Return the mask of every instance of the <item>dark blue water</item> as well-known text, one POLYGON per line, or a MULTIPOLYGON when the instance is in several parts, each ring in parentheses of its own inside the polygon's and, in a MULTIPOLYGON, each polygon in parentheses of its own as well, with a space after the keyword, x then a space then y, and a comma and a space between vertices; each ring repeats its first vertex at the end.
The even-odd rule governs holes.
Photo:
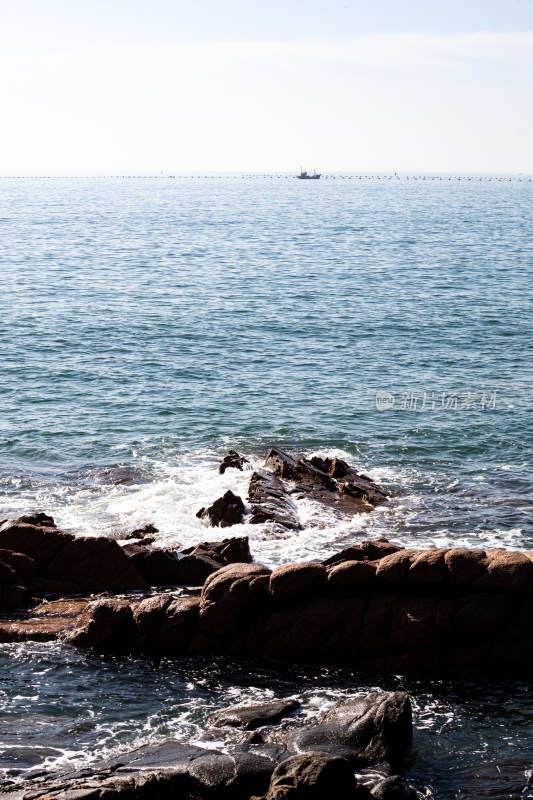
MULTIPOLYGON (((0 519, 37 509, 51 512, 60 526, 76 533, 102 533, 113 536, 149 521, 158 525, 160 542, 190 544, 210 536, 194 513, 228 487, 246 494, 246 475, 216 472, 217 457, 233 445, 258 465, 273 442, 301 453, 337 453, 391 487, 394 497, 388 506, 346 521, 329 516, 309 503, 299 508, 307 527, 286 539, 272 538, 266 530, 246 523, 235 531, 250 535, 253 554, 270 564, 324 556, 360 539, 380 535, 410 546, 462 545, 532 550, 532 402, 533 183, 523 180, 322 180, 318 182, 237 177, 127 180, 0 180, 0 519), (376 394, 385 392, 385 408, 376 406, 376 394)), ((142 737, 134 720, 168 701, 162 697, 120 719, 128 732, 122 745, 142 737)), ((488 758, 503 759, 502 739, 487 738, 488 758)), ((37 680, 42 656, 29 649, 30 658, 37 680)), ((467 732, 473 731, 468 709, 458 717, 467 732)), ((17 670, 19 651, 6 649, 12 670, 17 670)), ((88 758, 98 749, 89 739, 82 744, 88 758)), ((86 667, 73 666, 83 686, 86 667)), ((511 725, 511 750, 521 740, 511 725)), ((14 689, 7 687, 7 703, 14 703, 14 689)), ((51 672, 51 692, 60 691, 51 672)), ((32 720, 32 702, 23 719, 32 720)))

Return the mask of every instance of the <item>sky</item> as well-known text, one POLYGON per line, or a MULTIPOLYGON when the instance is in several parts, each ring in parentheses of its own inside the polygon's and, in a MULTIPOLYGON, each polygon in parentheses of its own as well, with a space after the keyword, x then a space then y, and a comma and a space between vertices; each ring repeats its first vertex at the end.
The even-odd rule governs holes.
POLYGON ((232 172, 294 172, 303 167, 325 172, 533 173, 533 0, 259 0, 0 0, 0 175, 169 174, 232 172))

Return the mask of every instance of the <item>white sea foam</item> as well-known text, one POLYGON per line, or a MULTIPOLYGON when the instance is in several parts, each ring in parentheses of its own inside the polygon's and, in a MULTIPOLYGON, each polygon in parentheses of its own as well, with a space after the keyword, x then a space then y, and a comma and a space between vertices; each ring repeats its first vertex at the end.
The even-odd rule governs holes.
POLYGON ((507 528, 490 522, 482 528, 460 517, 466 497, 471 507, 481 504, 484 490, 473 478, 467 490, 456 480, 423 476, 412 468, 370 467, 358 463, 350 453, 339 449, 308 451, 307 456, 334 456, 344 459, 375 480, 393 489, 392 500, 370 512, 346 516, 310 498, 292 498, 303 526, 301 531, 287 531, 271 524, 249 524, 250 508, 246 505, 248 485, 252 470, 262 470, 265 454, 246 454, 250 464, 242 471, 230 468, 222 476, 218 472, 220 453, 202 449, 168 460, 155 459, 145 455, 138 456, 134 467, 115 468, 78 475, 70 482, 63 482, 51 487, 18 485, 11 502, 13 515, 39 509, 53 515, 59 527, 79 535, 107 535, 122 541, 127 532, 149 523, 157 526, 156 545, 177 548, 229 536, 248 536, 254 558, 270 566, 304 560, 321 560, 331 554, 360 541, 384 536, 394 543, 423 548, 452 546, 490 548, 527 549, 520 527, 507 528), (244 499, 246 512, 243 523, 223 530, 210 527, 196 516, 198 510, 209 505, 229 489, 244 499), (117 483, 109 483, 116 471, 117 483))

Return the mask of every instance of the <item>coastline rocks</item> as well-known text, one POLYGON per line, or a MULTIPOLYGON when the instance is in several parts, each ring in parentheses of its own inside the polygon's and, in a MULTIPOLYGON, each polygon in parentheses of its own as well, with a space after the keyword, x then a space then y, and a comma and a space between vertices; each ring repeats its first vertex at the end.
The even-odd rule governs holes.
POLYGON ((260 565, 235 564, 223 568, 208 578, 203 587, 200 600, 200 614, 198 628, 198 634, 220 638, 228 635, 248 616, 256 610, 262 599, 266 601, 268 594, 268 582, 271 570, 260 565))
POLYGON ((240 454, 231 448, 225 456, 224 456, 219 465, 219 474, 224 474, 227 469, 232 468, 243 471, 243 466, 250 463, 244 456, 238 455, 240 454))
POLYGON ((124 540, 143 540, 143 544, 150 544, 155 541, 154 534, 159 532, 158 528, 152 524, 149 523, 120 537, 124 540))
POLYGON ((278 601, 301 599, 306 595, 319 590, 326 580, 326 570, 323 565, 315 562, 303 562, 294 564, 277 567, 270 575, 269 589, 272 597, 278 601))
POLYGON ((79 646, 93 648, 101 652, 108 652, 122 649, 130 639, 133 627, 133 615, 131 605, 128 601, 110 598, 104 598, 88 604, 77 619, 74 629, 65 635, 64 640, 68 643, 79 646))
POLYGON ((325 800, 330 797, 339 800, 371 800, 371 795, 367 788, 358 784, 352 769, 346 760, 325 754, 313 754, 293 756, 280 763, 273 772, 268 791, 262 798, 256 797, 251 800, 325 800))
POLYGON ((292 745, 297 752, 333 752, 356 763, 359 767, 380 763, 397 763, 412 742, 412 714, 410 701, 408 695, 402 692, 386 694, 375 692, 370 694, 345 701, 339 701, 323 715, 320 724, 297 734, 293 740, 292 745))
POLYGON ((372 790, 371 797, 377 800, 418 800, 418 794, 408 783, 403 777, 396 775, 387 778, 379 784, 376 788, 372 790))
POLYGON ((255 524, 270 522, 288 530, 299 530, 301 527, 296 510, 286 487, 277 477, 267 476, 254 472, 250 480, 248 498, 252 512, 250 523, 255 524))
POLYGON ((23 615, 19 612, 14 619, 0 621, 0 642, 23 641, 29 640, 36 641, 50 641, 62 636, 74 627, 79 616, 87 605, 87 599, 70 599, 49 602, 45 602, 27 611, 23 615))
MULTIPOLYGON (((9 520, 0 525, 0 560, 9 570, 3 569, 2 582, 22 585, 31 596, 47 593, 65 594, 110 591, 116 593, 134 590, 145 590, 149 587, 116 541, 102 537, 77 537, 61 531, 49 524, 51 518, 40 514, 30 518, 46 518, 47 524, 39 525, 19 520, 9 520)), ((2 608, 13 608, 12 592, 2 591, 2 608)))
POLYGON ((276 700, 248 706, 238 706, 226 709, 215 713, 207 720, 207 724, 213 727, 231 727, 246 730, 253 730, 262 726, 276 723, 301 707, 299 701, 292 699, 276 700))
POLYGON ((208 576, 231 563, 248 563, 252 560, 248 537, 236 537, 217 542, 204 542, 178 552, 174 550, 154 548, 139 543, 124 545, 124 550, 145 581, 152 587, 169 586, 180 586, 199 587, 203 585, 208 576))
POLYGON ((229 489, 223 496, 218 499, 209 507, 200 509, 196 516, 200 518, 207 517, 211 526, 216 527, 228 527, 242 522, 244 511, 244 504, 241 498, 229 489))

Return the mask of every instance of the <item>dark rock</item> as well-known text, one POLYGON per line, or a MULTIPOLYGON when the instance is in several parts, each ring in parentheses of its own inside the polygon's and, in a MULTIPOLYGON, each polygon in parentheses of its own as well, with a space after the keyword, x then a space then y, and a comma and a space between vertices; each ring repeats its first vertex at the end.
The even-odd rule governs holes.
POLYGON ((0 549, 0 561, 9 566, 16 574, 18 578, 24 580, 29 578, 35 573, 35 561, 27 555, 9 550, 0 549))
POLYGON ((345 561, 334 565, 328 569, 327 576, 327 581, 328 589, 337 594, 349 594, 367 591, 374 579, 376 570, 374 564, 364 561, 345 561))
POLYGON ((12 611, 22 606, 30 599, 28 591, 24 585, 13 583, 4 586, 0 586, 0 610, 5 611, 12 611))
POLYGON ((401 691, 388 694, 374 692, 367 695, 346 701, 339 701, 323 715, 320 724, 297 734, 292 743, 297 752, 334 752, 349 758, 360 766, 385 762, 392 763, 399 761, 412 741, 412 717, 411 706, 408 696, 401 691))
POLYGON ((40 526, 47 527, 56 527, 55 523, 52 517, 42 512, 38 512, 32 514, 26 515, 19 517, 18 521, 24 523, 40 526))
POLYGON ((347 561, 376 561, 386 556, 397 552, 405 548, 390 544, 385 537, 371 541, 364 541, 358 545, 352 546, 324 560, 324 565, 328 566, 347 561))
POLYGON ((347 513, 357 510, 367 510, 385 501, 389 495, 388 490, 377 484, 371 479, 358 473, 345 462, 339 459, 321 459, 317 457, 297 460, 278 448, 272 448, 267 456, 266 465, 271 467, 278 478, 295 482, 293 491, 301 496, 310 495, 314 498, 347 513))
POLYGON ((262 475, 254 471, 249 484, 248 499, 252 510, 251 523, 256 524, 271 522, 290 530, 296 530, 301 528, 297 513, 288 491, 284 484, 276 477, 262 475))
POLYGON ((76 592, 99 592, 104 591, 121 592, 139 589, 146 590, 148 586, 116 541, 102 537, 75 537, 51 527, 38 526, 16 520, 4 522, 0 529, 0 548, 23 554, 34 560, 36 578, 48 581, 58 581, 64 586, 72 586, 76 592))
POLYGON ((205 556, 190 555, 179 558, 178 553, 172 550, 151 548, 138 544, 130 544, 123 548, 138 571, 149 586, 202 586, 207 576, 220 568, 221 564, 205 556))
POLYGON ((203 555, 220 562, 222 566, 232 563, 251 563, 252 559, 249 544, 249 540, 247 536, 235 537, 225 539, 220 542, 202 542, 195 546, 187 548, 182 551, 185 554, 203 555))
POLYGON ((7 520, 0 528, 0 548, 24 554, 35 560, 36 570, 40 572, 45 569, 54 556, 67 544, 74 541, 74 536, 51 528, 46 528, 16 520, 7 520))
POLYGON ((156 539, 152 536, 160 531, 152 524, 148 523, 140 528, 134 530, 120 537, 124 540, 139 539, 143 539, 145 544, 152 543, 156 539))
POLYGON ((76 646, 90 647, 102 652, 116 651, 128 646, 133 629, 133 620, 132 607, 128 601, 108 598, 104 598, 89 603, 79 616, 74 629, 65 636, 65 641, 76 646))
POLYGON ((230 468, 234 468, 242 471, 245 464, 248 464, 249 462, 245 457, 240 455, 234 450, 230 449, 227 454, 222 460, 219 466, 219 473, 223 475, 225 471, 230 468))
POLYGON ((197 516, 208 517, 211 526, 227 527, 241 523, 244 512, 244 504, 241 498, 229 490, 225 494, 206 509, 198 512, 197 516))
POLYGON ((174 598, 166 608, 164 612, 162 624, 158 627, 155 648, 156 654, 176 657, 186 653, 194 633, 197 622, 200 600, 195 597, 174 598))
POLYGON ((366 800, 372 798, 365 786, 358 785, 352 769, 346 760, 329 755, 313 753, 293 756, 278 764, 272 775, 268 791, 262 799, 254 798, 253 800, 300 800, 326 800, 330 798, 336 800, 366 800))
POLYGON ((372 792, 372 797, 376 800, 417 800, 418 796, 416 791, 411 787, 403 777, 395 775, 387 778, 378 785, 372 792))
POLYGON ((115 593, 137 590, 146 590, 149 586, 116 541, 103 537, 77 537, 64 545, 53 557, 42 574, 47 578, 70 582, 76 585, 81 592, 98 592, 109 591, 115 593))
POLYGON ((326 579, 326 569, 322 564, 314 562, 304 562, 277 567, 270 576, 270 592, 274 599, 281 601, 286 600, 303 599, 305 595, 314 592, 319 593, 326 579))
POLYGON ((192 554, 181 557, 178 563, 178 568, 176 585, 194 587, 203 586, 207 578, 214 573, 221 569, 222 565, 219 561, 202 554, 192 554))
POLYGON ((284 700, 275 700, 248 706, 239 706, 222 710, 211 716, 207 721, 208 725, 215 727, 232 727, 250 730, 263 726, 276 723, 294 711, 300 708, 300 703, 292 698, 284 700))

